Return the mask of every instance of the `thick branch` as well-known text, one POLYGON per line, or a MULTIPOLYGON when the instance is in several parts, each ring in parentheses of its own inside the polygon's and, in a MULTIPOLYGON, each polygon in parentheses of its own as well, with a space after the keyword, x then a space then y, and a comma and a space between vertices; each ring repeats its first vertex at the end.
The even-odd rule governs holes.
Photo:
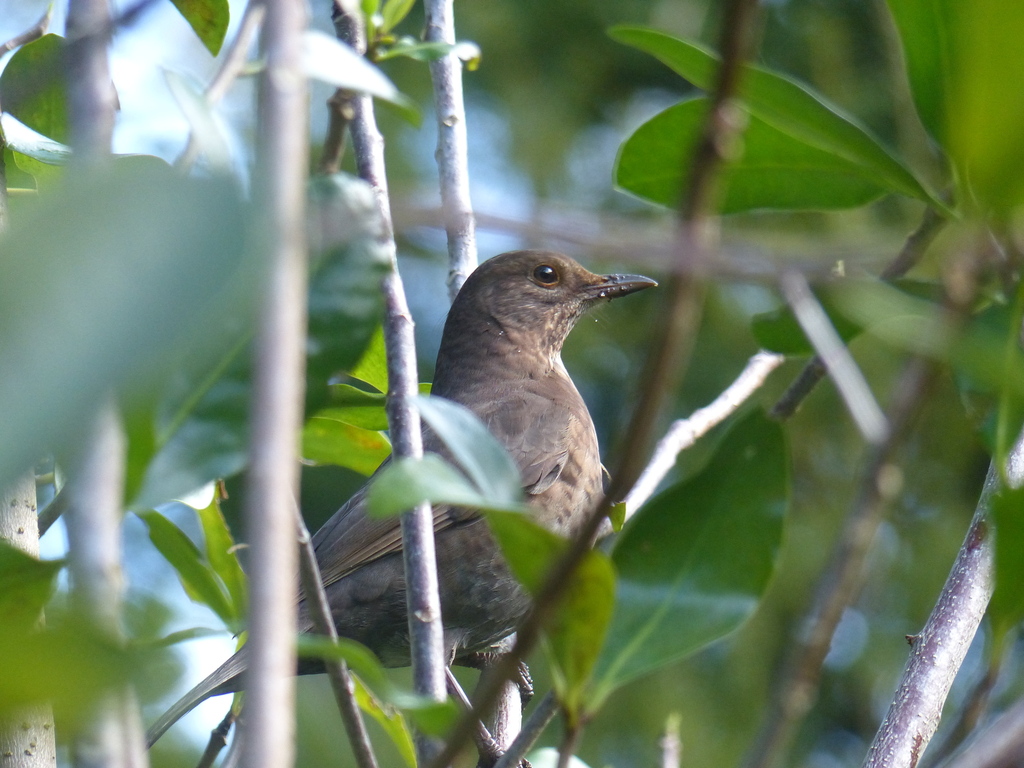
MULTIPOLYGON (((462 87, 462 62, 453 52, 430 63, 438 130, 436 157, 439 171, 441 196, 449 253, 449 274, 448 281, 449 297, 453 300, 468 276, 476 266, 478 258, 475 237, 475 222, 472 209, 469 184, 467 127, 462 87)), ((425 0, 426 21, 425 38, 427 42, 452 44, 456 43, 453 0, 425 0)))
MULTIPOLYGON (((993 588, 993 562, 992 541, 987 520, 992 497, 1000 485, 1000 473, 991 466, 972 524, 934 609, 921 633, 914 638, 912 653, 896 691, 895 698, 867 754, 863 768, 915 768, 937 728, 952 683, 961 666, 986 610, 993 588)), ((1006 476, 1011 487, 1020 487, 1024 482, 1024 432, 1008 458, 1006 476)))
MULTIPOLYGON (((391 268, 382 285, 385 301, 384 330, 389 381, 387 408, 393 454, 397 458, 422 457, 422 439, 419 414, 412 405, 418 389, 413 323, 398 268, 385 172, 383 139, 377 127, 371 97, 359 94, 353 101, 353 117, 350 130, 359 175, 372 185, 384 226, 380 243, 389 256, 391 268)), ((445 663, 431 505, 424 502, 401 517, 414 688, 418 693, 439 700, 445 699, 445 663)), ((335 24, 340 38, 362 54, 366 52, 366 40, 361 21, 336 8, 335 24)), ((435 749, 425 740, 420 740, 421 762, 427 762, 435 749)))
POLYGON ((301 37, 307 22, 303 0, 267 0, 262 46, 266 67, 260 80, 256 196, 266 225, 260 239, 266 246, 266 280, 257 339, 245 508, 247 535, 254 567, 250 578, 249 664, 245 677, 246 699, 241 724, 241 763, 249 768, 290 766, 294 755, 294 694, 297 552, 292 508, 297 494, 299 472, 297 439, 302 416, 307 274, 305 232, 305 171, 308 160, 307 87, 301 64, 301 37))

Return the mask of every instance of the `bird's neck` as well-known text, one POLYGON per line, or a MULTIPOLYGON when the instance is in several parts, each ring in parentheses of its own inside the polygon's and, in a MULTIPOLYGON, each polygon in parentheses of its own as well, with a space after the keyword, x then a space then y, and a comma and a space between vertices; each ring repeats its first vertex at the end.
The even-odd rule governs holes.
POLYGON ((456 334, 454 339, 447 333, 438 354, 433 390, 438 394, 459 390, 470 382, 488 380, 504 384, 554 377, 570 379, 561 359, 561 344, 553 345, 544 340, 539 340, 537 334, 501 326, 497 321, 478 326, 478 332, 473 334, 456 334))

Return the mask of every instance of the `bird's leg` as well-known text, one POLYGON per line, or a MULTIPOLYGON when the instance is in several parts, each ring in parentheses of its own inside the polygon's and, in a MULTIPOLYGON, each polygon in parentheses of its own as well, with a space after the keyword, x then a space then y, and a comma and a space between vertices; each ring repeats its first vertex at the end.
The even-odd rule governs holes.
MULTIPOLYGON (((528 666, 524 661, 518 662, 516 676, 511 679, 518 687, 523 709, 527 706, 533 698, 535 693, 533 681, 528 666)), ((493 666, 502 654, 494 651, 483 651, 468 655, 459 661, 460 665, 481 670, 485 670, 493 666)))
MULTIPOLYGON (((475 725, 474 739, 480 756, 479 768, 487 768, 492 767, 502 753, 498 745, 489 732, 484 723, 478 720, 475 725)), ((472 704, 465 692, 451 671, 450 667, 446 667, 445 671, 447 686, 450 693, 468 711, 472 709, 472 704)))

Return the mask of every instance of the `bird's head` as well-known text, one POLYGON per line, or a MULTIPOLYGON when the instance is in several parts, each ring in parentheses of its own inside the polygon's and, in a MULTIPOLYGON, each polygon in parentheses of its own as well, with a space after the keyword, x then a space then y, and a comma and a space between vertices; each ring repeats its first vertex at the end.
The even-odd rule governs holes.
POLYGON ((502 254, 484 262, 470 275, 454 302, 445 329, 445 336, 466 335, 485 336, 504 338, 518 346, 532 346, 536 351, 557 356, 566 337, 579 318, 593 305, 656 285, 655 281, 639 275, 601 275, 590 272, 570 257, 555 252, 536 250, 524 250, 502 254))

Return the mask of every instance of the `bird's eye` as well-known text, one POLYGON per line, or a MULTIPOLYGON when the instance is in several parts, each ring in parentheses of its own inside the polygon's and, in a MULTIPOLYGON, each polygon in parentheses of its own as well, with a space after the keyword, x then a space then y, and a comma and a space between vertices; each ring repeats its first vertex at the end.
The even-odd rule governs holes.
POLYGON ((544 286, 555 286, 559 281, 559 276, 555 268, 549 265, 544 264, 536 267, 533 272, 534 279, 540 284, 544 286))

